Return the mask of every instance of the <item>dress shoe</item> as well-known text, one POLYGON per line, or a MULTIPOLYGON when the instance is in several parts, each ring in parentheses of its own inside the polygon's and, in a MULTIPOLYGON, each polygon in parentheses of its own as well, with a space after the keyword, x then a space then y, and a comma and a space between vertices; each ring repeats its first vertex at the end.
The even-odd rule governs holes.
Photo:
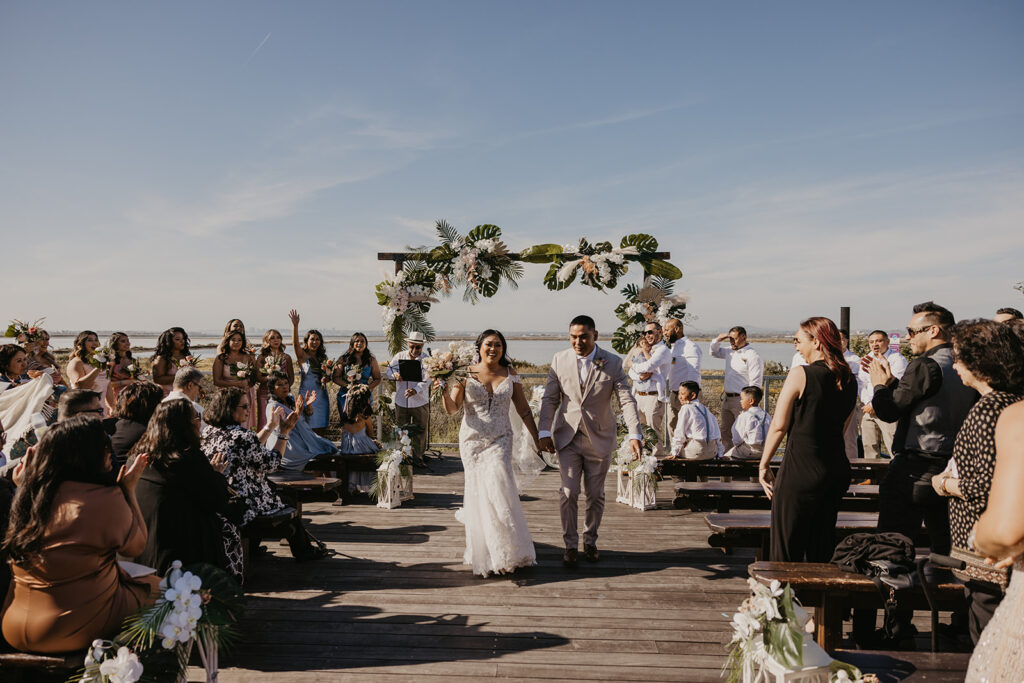
POLYGON ((596 545, 590 545, 584 544, 584 556, 587 561, 594 563, 599 561, 600 555, 596 545))
POLYGON ((576 567, 578 562, 578 550, 574 548, 567 548, 564 553, 563 558, 563 566, 572 568, 576 567))

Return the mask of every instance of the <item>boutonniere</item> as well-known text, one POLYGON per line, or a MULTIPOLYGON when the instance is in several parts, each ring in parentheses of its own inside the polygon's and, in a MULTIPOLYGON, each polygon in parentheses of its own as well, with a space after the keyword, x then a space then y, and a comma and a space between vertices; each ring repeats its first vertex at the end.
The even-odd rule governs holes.
POLYGON ((595 358, 594 363, 593 361, 594 367, 598 369, 603 370, 606 363, 606 358, 595 358))

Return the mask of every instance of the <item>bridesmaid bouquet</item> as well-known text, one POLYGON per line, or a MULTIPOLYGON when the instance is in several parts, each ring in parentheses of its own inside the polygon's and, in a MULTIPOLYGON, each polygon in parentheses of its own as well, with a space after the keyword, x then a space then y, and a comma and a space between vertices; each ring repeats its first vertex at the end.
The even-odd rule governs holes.
POLYGON ((251 385, 258 383, 258 374, 252 366, 245 362, 236 362, 229 365, 229 372, 235 379, 247 381, 251 385))
POLYGON ((473 345, 465 341, 454 341, 449 343, 448 350, 441 353, 428 356, 422 360, 424 369, 428 375, 434 379, 436 385, 443 387, 448 380, 454 377, 466 377, 467 369, 475 360, 476 350, 473 345))
POLYGON ((124 369, 132 379, 147 379, 148 375, 143 371, 141 366, 138 361, 133 360, 130 364, 125 367, 124 369))
POLYGON ((320 363, 320 384, 326 389, 332 378, 335 365, 335 361, 328 359, 326 359, 320 363))
POLYGON ((263 365, 258 369, 261 375, 263 380, 267 380, 272 373, 283 373, 283 356, 266 355, 263 360, 263 365))
POLYGON ((178 368, 181 369, 188 367, 194 368, 198 366, 200 361, 200 357, 189 355, 175 361, 174 361, 178 368))
POLYGON ((110 378, 112 369, 111 366, 114 360, 114 355, 108 346, 102 346, 93 352, 86 361, 90 365, 105 371, 107 378, 110 378))
POLYGON ((345 367, 345 376, 346 382, 351 385, 360 381, 362 374, 362 367, 358 365, 352 364, 345 367))
POLYGON ((41 328, 41 324, 46 318, 40 318, 33 322, 29 323, 16 319, 12 319, 4 335, 6 337, 14 337, 18 343, 32 343, 42 338, 43 332, 41 328))

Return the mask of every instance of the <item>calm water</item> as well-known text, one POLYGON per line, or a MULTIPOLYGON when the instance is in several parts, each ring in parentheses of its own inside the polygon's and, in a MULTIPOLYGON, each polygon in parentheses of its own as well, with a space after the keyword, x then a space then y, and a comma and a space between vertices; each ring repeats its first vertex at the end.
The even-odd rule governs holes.
MULTIPOLYGON (((534 364, 548 364, 555 353, 568 347, 568 341, 552 340, 510 340, 508 354, 516 359, 534 364)), ((763 359, 782 363, 788 367, 795 351, 792 343, 752 343, 763 359)), ((724 370, 724 360, 711 357, 708 349, 709 341, 697 342, 703 352, 703 370, 724 370)), ((157 335, 147 336, 138 335, 131 338, 132 346, 143 347, 147 351, 137 351, 136 355, 148 357, 155 346, 157 339, 157 335)), ((348 341, 333 341, 329 339, 325 345, 330 358, 337 358, 348 348, 348 341)), ((369 345, 371 350, 378 359, 388 359, 392 356, 388 351, 386 343, 371 341, 369 345)), ((54 336, 51 341, 55 349, 72 348, 73 337, 54 336)), ((220 338, 208 337, 194 337, 192 341, 193 346, 219 343, 220 338)), ((203 358, 211 358, 216 354, 215 347, 195 349, 195 354, 203 358)), ((427 345, 428 349, 439 351, 447 348, 448 340, 439 339, 427 345)), ((101 336, 101 342, 106 343, 106 339, 101 336)))

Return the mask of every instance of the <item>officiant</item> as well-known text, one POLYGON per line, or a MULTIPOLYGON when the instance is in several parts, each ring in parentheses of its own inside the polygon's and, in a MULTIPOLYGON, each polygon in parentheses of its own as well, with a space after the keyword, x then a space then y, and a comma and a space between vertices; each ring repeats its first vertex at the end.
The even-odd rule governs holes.
POLYGON ((385 377, 396 381, 396 388, 394 401, 396 425, 402 426, 412 423, 422 428, 419 434, 411 434, 414 462, 422 462, 427 443, 427 429, 430 406, 430 381, 425 372, 422 363, 425 340, 423 333, 414 331, 407 336, 407 350, 399 352, 390 361, 385 372, 385 377))

